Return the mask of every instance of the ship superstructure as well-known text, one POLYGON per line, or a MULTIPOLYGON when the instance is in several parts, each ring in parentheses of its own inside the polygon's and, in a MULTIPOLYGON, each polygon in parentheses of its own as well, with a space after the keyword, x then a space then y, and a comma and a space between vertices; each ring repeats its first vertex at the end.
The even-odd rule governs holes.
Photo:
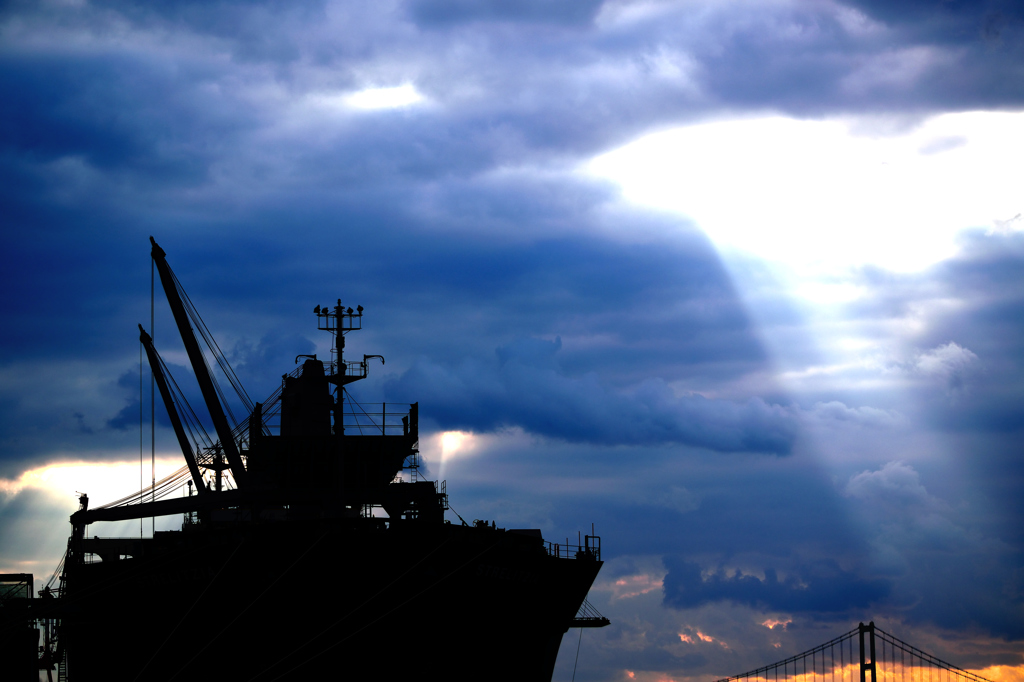
MULTIPOLYGON (((572 545, 546 543, 538 529, 500 529, 492 522, 450 523, 445 484, 421 478, 418 463, 418 404, 356 405, 344 387, 365 377, 379 354, 345 359, 345 335, 362 327, 363 307, 315 306, 317 327, 333 335, 331 357, 297 356, 297 366, 263 404, 242 399, 248 416, 235 425, 198 340, 212 339, 154 240, 151 253, 217 436, 203 444, 198 422, 141 324, 140 337, 187 466, 151 488, 95 510, 83 494, 58 578, 27 617, 46 622, 41 668, 56 670, 58 678, 70 680, 301 679, 407 679, 434 673, 447 680, 550 680, 562 636, 570 627, 599 627, 609 622, 586 605, 585 597, 602 564, 600 538, 591 533, 572 545), (90 524, 179 514, 185 519, 180 531, 155 532, 152 537, 102 538, 89 533, 90 524), (187 487, 187 493, 155 498, 187 487)), ((225 375, 235 385, 234 374, 227 365, 225 375)))

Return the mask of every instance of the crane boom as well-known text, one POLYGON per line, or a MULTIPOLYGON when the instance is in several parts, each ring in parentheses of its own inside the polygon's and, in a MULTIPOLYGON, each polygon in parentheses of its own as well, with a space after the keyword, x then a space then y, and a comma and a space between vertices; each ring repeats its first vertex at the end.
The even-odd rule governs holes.
POLYGON ((160 361, 152 342, 150 335, 139 324, 140 340, 144 347, 157 384, 182 451, 196 488, 200 495, 207 493, 191 444, 186 435, 179 415, 174 404, 160 361))
POLYGON ((166 261, 166 254, 150 236, 152 247, 151 253, 160 275, 161 282, 173 314, 177 326, 199 384, 203 397, 222 447, 226 455, 229 468, 237 486, 242 489, 246 483, 246 471, 223 409, 220 403, 214 383, 188 318, 187 312, 178 292, 173 275, 166 261))

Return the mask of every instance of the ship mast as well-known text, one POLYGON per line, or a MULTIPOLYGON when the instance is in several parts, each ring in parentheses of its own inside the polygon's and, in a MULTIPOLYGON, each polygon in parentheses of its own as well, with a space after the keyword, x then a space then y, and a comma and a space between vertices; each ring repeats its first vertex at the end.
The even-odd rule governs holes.
MULTIPOLYGON (((362 361, 348 362, 344 360, 345 336, 346 332, 361 330, 364 306, 358 305, 355 309, 343 306, 339 298, 334 308, 316 305, 314 312, 318 318, 318 329, 330 332, 333 337, 331 352, 332 359, 328 381, 337 387, 334 405, 334 431, 336 439, 338 461, 343 463, 345 459, 345 440, 344 417, 345 385, 366 378, 368 370, 368 360, 373 357, 385 363, 382 355, 364 355, 362 361)), ((338 467, 337 489, 344 492, 344 464, 338 467)))
POLYGON ((155 379, 158 386, 174 430, 193 481, 200 495, 207 493, 191 444, 186 435, 163 371, 160 359, 153 345, 152 338, 139 324, 140 340, 144 347, 155 379))
POLYGON ((175 279, 166 259, 166 254, 156 243, 151 236, 152 256, 160 275, 162 285, 207 407, 236 485, 240 489, 246 485, 246 471, 226 417, 217 395, 213 380, 188 318, 187 312, 179 294, 175 279))

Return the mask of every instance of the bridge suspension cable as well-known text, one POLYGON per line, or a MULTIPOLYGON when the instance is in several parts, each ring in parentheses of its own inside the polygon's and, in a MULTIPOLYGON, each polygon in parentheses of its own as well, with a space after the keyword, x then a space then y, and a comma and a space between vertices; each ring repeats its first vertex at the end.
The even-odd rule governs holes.
POLYGON ((872 622, 866 625, 861 622, 858 627, 814 648, 783 660, 739 675, 720 679, 715 682, 992 682, 986 678, 953 665, 915 647, 878 628, 872 622))

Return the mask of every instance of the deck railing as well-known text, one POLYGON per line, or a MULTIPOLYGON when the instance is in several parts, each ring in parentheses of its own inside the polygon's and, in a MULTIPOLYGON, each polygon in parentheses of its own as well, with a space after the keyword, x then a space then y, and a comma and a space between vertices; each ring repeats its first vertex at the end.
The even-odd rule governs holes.
POLYGON ((344 423, 346 434, 353 435, 404 435, 409 431, 408 420, 411 406, 407 403, 362 403, 346 402, 346 410, 344 414, 344 423), (379 404, 381 409, 375 410, 379 404), (398 408, 399 412, 393 409, 398 408))
POLYGON ((587 559, 601 561, 601 540, 599 536, 585 535, 583 544, 572 544, 567 541, 564 544, 545 541, 546 549, 549 555, 559 558, 572 559, 587 559))

